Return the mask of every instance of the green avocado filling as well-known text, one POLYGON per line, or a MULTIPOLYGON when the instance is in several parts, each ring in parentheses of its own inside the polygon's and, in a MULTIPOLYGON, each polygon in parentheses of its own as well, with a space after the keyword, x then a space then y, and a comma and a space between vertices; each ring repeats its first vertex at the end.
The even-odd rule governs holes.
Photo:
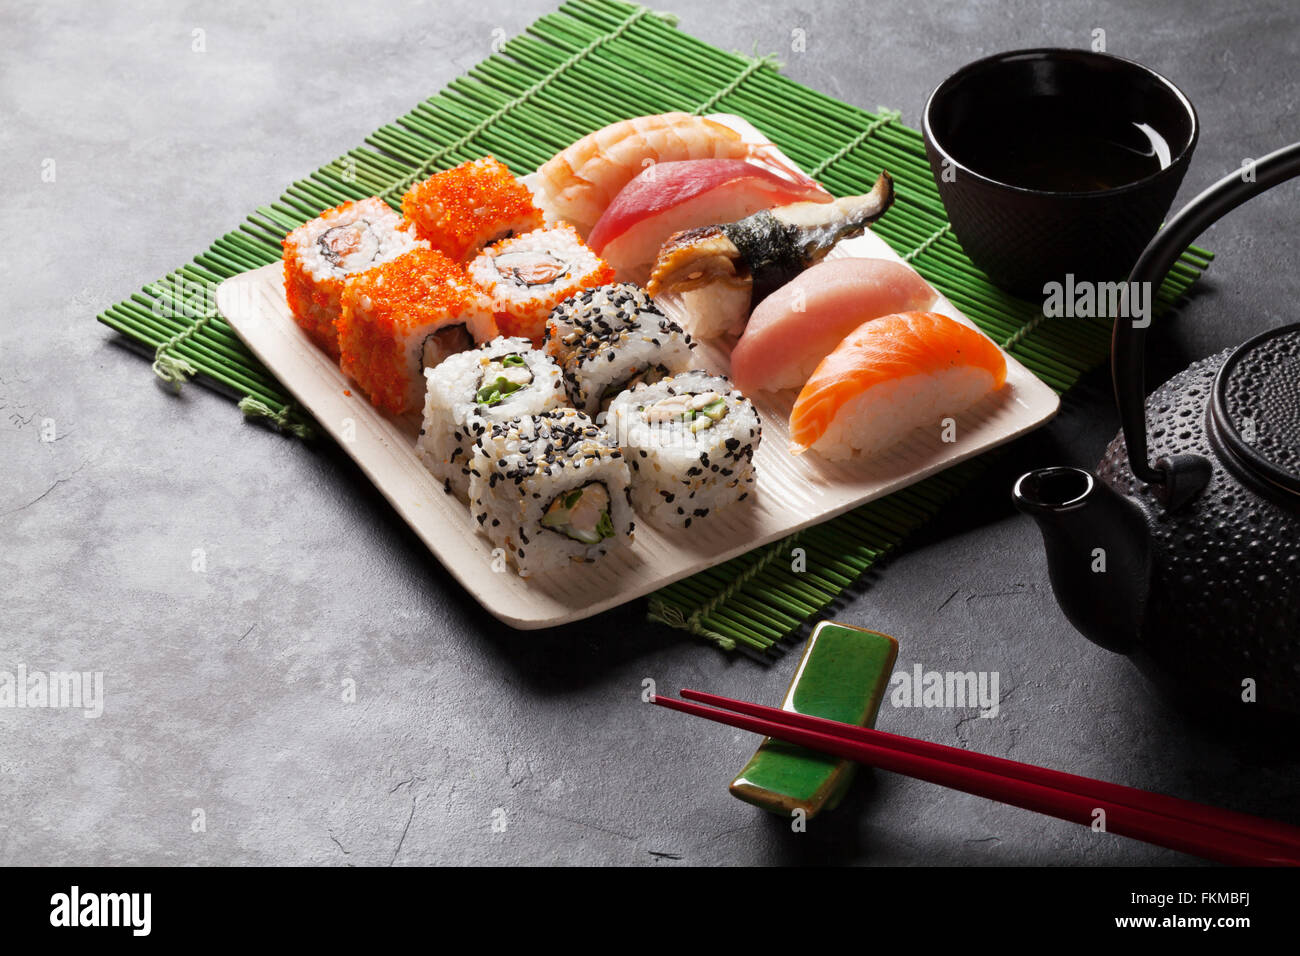
POLYGON ((721 420, 727 413, 725 400, 719 399, 698 410, 687 411, 684 421, 688 422, 691 431, 697 433, 711 427, 716 422, 721 420))
POLYGON ((591 482, 577 489, 566 492, 552 500, 541 520, 541 526, 555 531, 583 544, 595 544, 606 538, 614 537, 616 532, 609 511, 610 497, 605 484, 598 482, 591 482))
POLYGON ((485 368, 481 384, 475 395, 476 401, 480 404, 491 407, 500 403, 511 394, 529 386, 532 381, 532 374, 523 357, 517 354, 511 354, 492 360, 485 368))
POLYGON ((644 413, 648 422, 661 424, 670 422, 683 423, 693 433, 700 433, 725 417, 728 411, 725 398, 714 392, 706 392, 698 395, 675 395, 664 398, 647 406, 638 406, 638 410, 644 413))

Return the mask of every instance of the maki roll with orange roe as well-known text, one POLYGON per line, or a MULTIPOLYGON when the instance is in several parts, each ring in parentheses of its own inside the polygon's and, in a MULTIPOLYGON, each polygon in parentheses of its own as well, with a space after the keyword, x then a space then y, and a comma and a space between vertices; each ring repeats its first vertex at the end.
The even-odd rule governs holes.
POLYGON ((571 226, 559 223, 555 228, 540 229, 497 242, 483 250, 467 267, 471 280, 489 296, 499 328, 504 335, 526 337, 539 345, 545 333, 547 318, 556 306, 584 289, 597 287, 614 280, 614 270, 585 245, 571 226))
POLYGON ((341 369, 363 389, 376 407, 396 415, 421 408, 425 390, 424 369, 436 367, 445 357, 494 339, 497 328, 486 299, 468 280, 460 266, 439 252, 421 248, 383 265, 350 278, 342 295, 342 313, 338 322, 341 369))
POLYGON ((404 215, 413 222, 418 236, 449 257, 463 263, 474 257, 484 246, 503 238, 540 228, 544 225, 543 213, 535 206, 530 190, 515 178, 506 166, 490 156, 468 162, 435 175, 414 186, 403 196, 402 207, 404 215))
POLYGON ((336 324, 341 312, 340 299, 347 276, 392 260, 417 247, 428 248, 427 244, 417 239, 411 224, 380 199, 371 197, 358 201, 349 201, 331 209, 289 233, 282 242, 286 297, 294 319, 318 347, 337 360, 339 352, 336 324))

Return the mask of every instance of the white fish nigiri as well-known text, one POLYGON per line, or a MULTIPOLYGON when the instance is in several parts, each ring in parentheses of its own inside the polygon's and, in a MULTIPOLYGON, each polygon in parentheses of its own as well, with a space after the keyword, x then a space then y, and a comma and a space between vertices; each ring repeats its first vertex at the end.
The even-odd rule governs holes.
POLYGON ((745 393, 801 388, 818 365, 850 332, 869 320, 894 313, 924 309, 936 299, 935 291, 912 269, 895 261, 869 258, 841 258, 821 262, 802 273, 763 300, 754 311, 731 355, 732 380, 745 393))

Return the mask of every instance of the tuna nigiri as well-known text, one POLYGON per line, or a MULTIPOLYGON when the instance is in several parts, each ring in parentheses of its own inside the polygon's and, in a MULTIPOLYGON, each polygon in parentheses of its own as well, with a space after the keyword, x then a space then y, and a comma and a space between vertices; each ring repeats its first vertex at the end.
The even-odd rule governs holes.
POLYGON ((753 214, 745 219, 695 228, 671 236, 660 249, 647 286, 652 297, 676 292, 691 316, 691 334, 707 338, 741 333, 752 311, 767 296, 823 259, 839 241, 859 235, 891 207, 894 197, 893 180, 887 172, 882 172, 869 193, 838 198, 829 203, 799 202, 753 214))
POLYGON ((806 177, 781 174, 754 163, 735 159, 704 159, 652 164, 630 181, 615 197, 588 236, 588 245, 617 270, 621 278, 643 283, 664 241, 674 233, 714 222, 740 219, 772 206, 804 201, 826 203, 833 198, 818 183, 806 177))
POLYGON ((801 388, 820 362, 851 332, 865 322, 881 316, 927 308, 937 295, 913 269, 895 261, 866 258, 842 258, 822 262, 805 271, 763 300, 755 309, 731 354, 732 380, 745 393, 801 388))
POLYGON ((954 416, 1005 384, 1006 358, 990 339, 967 325, 935 312, 908 312, 870 320, 851 333, 819 365, 798 396, 790 416, 791 450, 796 455, 810 448, 833 460, 881 452, 921 426, 933 428, 933 441, 940 442, 943 419, 954 416))

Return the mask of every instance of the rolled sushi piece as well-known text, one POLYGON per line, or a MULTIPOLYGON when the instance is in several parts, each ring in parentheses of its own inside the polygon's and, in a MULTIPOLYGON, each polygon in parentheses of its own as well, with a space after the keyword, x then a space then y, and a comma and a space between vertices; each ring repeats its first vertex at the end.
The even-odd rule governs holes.
POLYGON ((561 366, 570 402, 593 419, 607 411, 612 401, 622 392, 639 384, 650 384, 689 368, 693 343, 683 329, 664 314, 641 288, 629 283, 617 283, 585 291, 557 306, 548 320, 544 348, 561 366))
POLYGON ((371 197, 362 200, 344 202, 290 232, 282 241, 284 278, 287 302, 295 320, 317 346, 337 360, 340 354, 336 322, 341 314, 341 297, 345 281, 348 276, 390 261, 416 248, 428 248, 428 244, 418 239, 410 223, 380 199, 371 197))
POLYGON ((424 369, 427 387, 422 426, 416 448, 427 469, 444 483, 445 490, 467 501, 473 449, 479 437, 493 424, 534 415, 565 405, 566 399, 560 369, 551 358, 533 347, 529 339, 498 337, 480 348, 450 355, 434 368, 424 369))
POLYGON ((424 368, 434 368, 445 358, 496 338, 496 326, 488 303, 456 263, 436 251, 422 248, 349 279, 342 294, 342 313, 338 322, 341 367, 366 393, 373 405, 391 414, 398 415, 421 408, 425 393, 424 368))
POLYGON ((530 190, 515 178, 504 164, 489 156, 464 163, 452 169, 438 173, 408 190, 402 198, 403 213, 414 225, 418 236, 455 261, 467 263, 486 245, 503 238, 541 228, 544 223, 543 213, 535 206, 530 190))
POLYGON ((484 249, 467 268, 470 278, 490 298, 499 329, 505 335, 526 337, 539 345, 545 333, 546 320, 555 306, 584 289, 601 286, 614 278, 614 270, 585 245, 571 226, 561 223, 554 228, 537 230, 500 241, 484 249))
POLYGON ((631 468, 633 506, 639 516, 660 528, 685 528, 750 497, 755 481, 753 458, 761 439, 761 421, 751 402, 725 378, 699 370, 691 370, 649 385, 640 385, 616 397, 609 410, 609 427, 631 468))
POLYGON ((501 549, 522 577, 584 563, 594 562, 612 550, 629 545, 633 539, 634 523, 627 464, 615 442, 587 416, 568 407, 524 418, 491 424, 477 439, 469 479, 470 507, 473 520, 495 549, 501 549))

